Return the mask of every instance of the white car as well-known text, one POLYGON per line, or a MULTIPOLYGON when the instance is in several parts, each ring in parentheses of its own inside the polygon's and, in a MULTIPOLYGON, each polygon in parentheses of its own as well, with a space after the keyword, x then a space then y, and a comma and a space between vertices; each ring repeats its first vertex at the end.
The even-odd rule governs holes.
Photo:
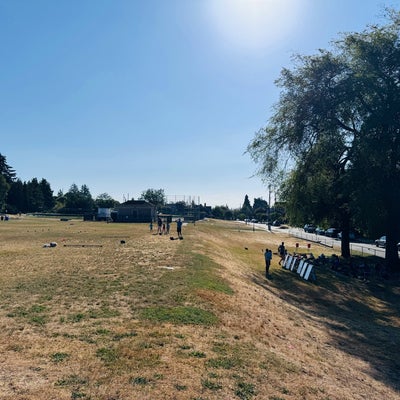
MULTIPOLYGON (((376 247, 381 247, 385 248, 386 246, 386 236, 381 236, 380 238, 375 240, 375 243, 376 247)), ((400 241, 398 244, 397 242, 397 247, 400 252, 400 241)))

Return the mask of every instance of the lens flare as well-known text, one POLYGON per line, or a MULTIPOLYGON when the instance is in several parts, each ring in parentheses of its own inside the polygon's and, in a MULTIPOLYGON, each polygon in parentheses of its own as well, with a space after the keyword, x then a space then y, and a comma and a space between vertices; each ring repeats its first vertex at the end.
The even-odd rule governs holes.
POLYGON ((216 32, 217 36, 221 38, 225 46, 246 50, 261 50, 273 47, 286 39, 297 27, 303 13, 305 6, 306 0, 211 0, 207 2, 207 13, 212 27, 216 32))

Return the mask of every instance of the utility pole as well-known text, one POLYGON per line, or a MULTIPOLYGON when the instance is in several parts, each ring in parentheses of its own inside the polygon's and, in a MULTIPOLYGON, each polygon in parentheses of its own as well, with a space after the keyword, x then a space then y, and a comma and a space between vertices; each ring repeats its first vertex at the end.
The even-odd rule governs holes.
POLYGON ((268 230, 271 231, 271 223, 270 219, 271 207, 271 184, 269 184, 268 187, 268 216, 267 220, 268 226, 268 230))

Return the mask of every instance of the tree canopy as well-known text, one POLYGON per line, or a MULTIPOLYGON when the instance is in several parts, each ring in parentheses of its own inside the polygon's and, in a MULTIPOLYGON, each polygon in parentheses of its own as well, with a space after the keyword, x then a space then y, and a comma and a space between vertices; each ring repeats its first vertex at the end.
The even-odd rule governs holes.
POLYGON ((386 262, 392 270, 399 270, 397 242, 400 238, 400 209, 398 205, 400 188, 400 13, 393 10, 387 10, 387 25, 367 27, 363 32, 346 34, 333 43, 333 51, 320 50, 318 54, 311 56, 297 56, 295 67, 291 70, 284 68, 276 84, 282 89, 281 95, 267 126, 258 132, 248 147, 248 151, 259 166, 258 172, 269 181, 289 163, 292 167, 282 187, 281 196, 287 203, 289 216, 295 220, 330 221, 343 230, 342 255, 348 256, 348 232, 352 224, 360 224, 367 232, 374 232, 377 220, 381 221, 380 226, 387 237, 386 262))
POLYGON ((140 197, 141 200, 145 200, 154 205, 157 207, 159 207, 165 204, 166 200, 164 189, 154 189, 150 188, 142 192, 141 196, 140 197))

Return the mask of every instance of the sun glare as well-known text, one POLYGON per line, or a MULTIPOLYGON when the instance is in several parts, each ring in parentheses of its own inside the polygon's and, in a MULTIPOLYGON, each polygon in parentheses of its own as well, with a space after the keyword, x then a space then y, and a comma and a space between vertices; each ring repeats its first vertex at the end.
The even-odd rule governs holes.
POLYGON ((301 17, 305 0, 209 0, 207 3, 207 11, 213 28, 221 38, 225 45, 241 50, 254 51, 261 50, 273 47, 281 42, 295 29, 298 22, 301 17))

